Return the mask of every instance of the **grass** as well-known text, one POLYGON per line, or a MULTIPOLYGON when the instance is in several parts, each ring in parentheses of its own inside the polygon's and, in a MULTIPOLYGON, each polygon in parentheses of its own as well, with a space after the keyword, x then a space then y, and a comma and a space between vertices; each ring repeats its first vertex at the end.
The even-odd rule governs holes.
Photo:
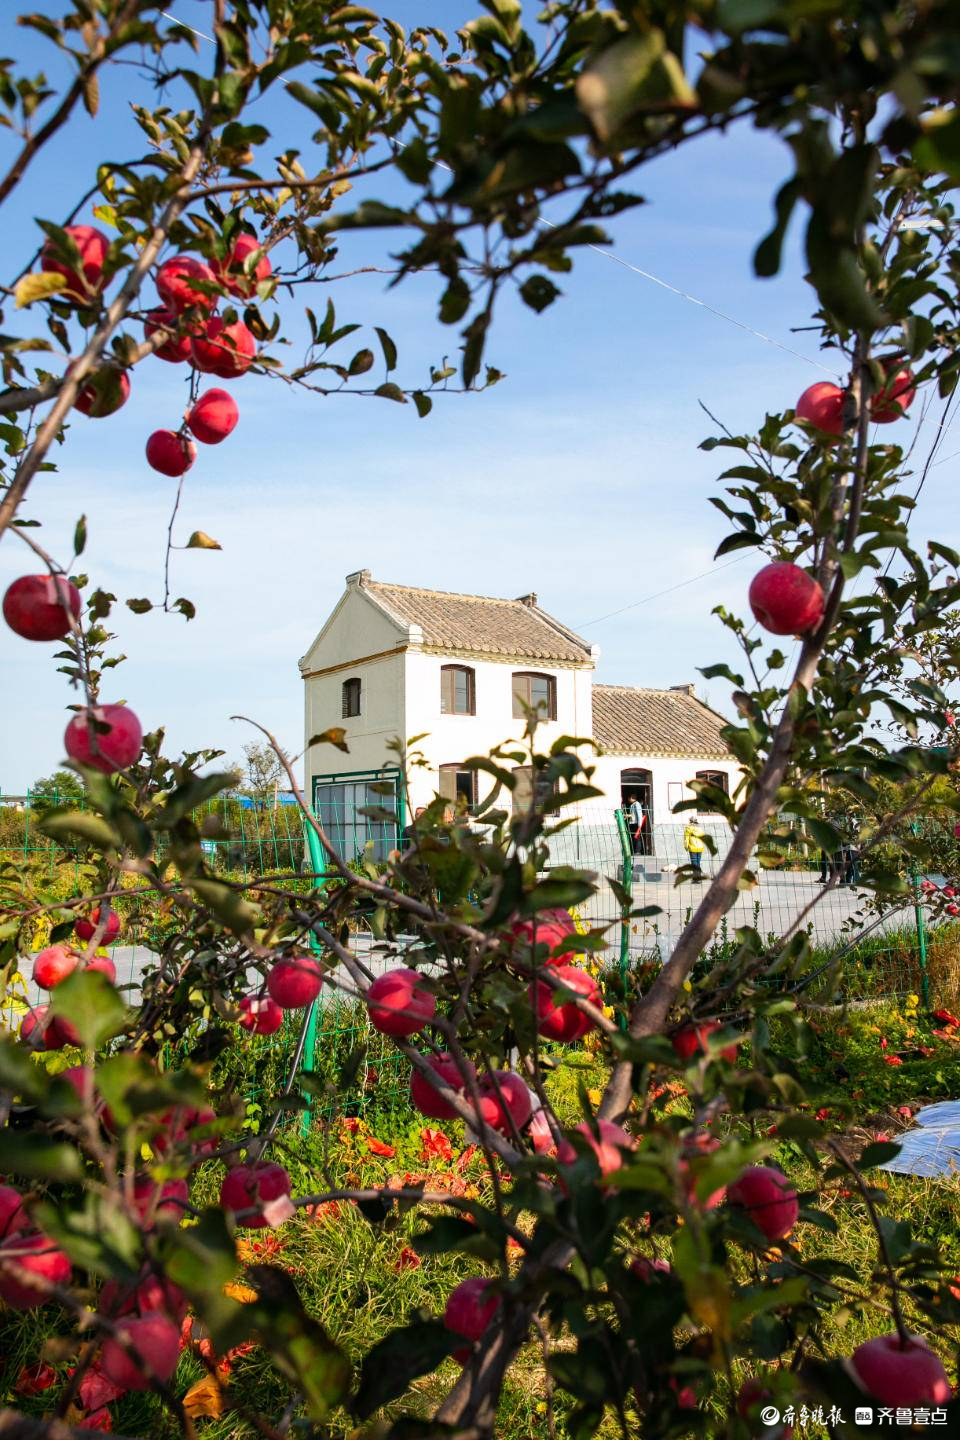
MULTIPOLYGON (((301 1214, 278 1231, 244 1232, 244 1259, 280 1264, 292 1274, 307 1312, 321 1323, 356 1365, 376 1341, 418 1313, 440 1314, 451 1289, 468 1274, 482 1272, 483 1265, 462 1256, 425 1256, 417 1267, 406 1263, 419 1220, 412 1212, 372 1226, 349 1204, 310 1219, 301 1214)), ((940 1045, 935 1059, 908 1059, 901 1067, 886 1066, 880 1041, 908 1050, 923 1024, 912 1006, 891 1002, 867 1009, 816 1016, 811 1049, 793 1059, 817 1088, 817 1103, 839 1106, 853 1107, 860 1125, 889 1131, 897 1126, 896 1107, 907 1100, 960 1093, 960 1046, 940 1045)), ((423 1157, 423 1121, 405 1105, 400 1084, 387 1075, 382 1088, 375 1082, 360 1121, 330 1124, 329 1176, 334 1185, 382 1184, 392 1175, 449 1174, 451 1164, 423 1157), (370 1153, 371 1137, 395 1148, 391 1157, 370 1153)), ((47 1357, 63 1377, 70 1357, 55 1347, 72 1333, 68 1318, 50 1305, 25 1315, 0 1314, 0 1378, 7 1403, 33 1415, 49 1412, 60 1388, 28 1400, 13 1390, 22 1367, 47 1357)), ((922 1180, 875 1171, 870 1181, 886 1193, 888 1215, 910 1222, 916 1237, 937 1244, 960 1275, 958 1182, 922 1180)), ((197 1421, 201 1440, 244 1440, 258 1431, 243 1415, 244 1407, 277 1419, 288 1402, 289 1391, 263 1353, 256 1349, 235 1361, 229 1383, 230 1412, 197 1421)), ((835 1234, 802 1222, 795 1235, 800 1254, 842 1262, 867 1281, 877 1265, 876 1238, 858 1199, 835 1192, 819 1204, 837 1221, 835 1234)), ((546 1396, 548 1383, 538 1345, 529 1343, 512 1366, 500 1407, 496 1440, 525 1440, 547 1436, 546 1396)), ((891 1328, 887 1309, 852 1303, 838 1304, 824 1322, 821 1341, 825 1355, 849 1354, 861 1341, 891 1328)), ((295 1194, 323 1188, 324 1130, 319 1120, 305 1138, 297 1121, 280 1135, 274 1153, 291 1171, 295 1194)), ((574 1124, 580 1116, 578 1089, 599 1090, 605 1074, 587 1051, 579 1051, 557 1070, 549 1085, 563 1124, 574 1124)), ((111 1407, 118 1433, 162 1439, 180 1433, 155 1396, 130 1395, 111 1407)), ((457 1364, 447 1360, 436 1373, 417 1383, 397 1409, 427 1415, 455 1380, 457 1364)), ((460 1125, 432 1126, 450 1136, 454 1170, 466 1184, 478 1184, 482 1173, 475 1158, 457 1169, 464 1142, 460 1125)), ((196 1175, 192 1197, 197 1204, 215 1201, 223 1168, 210 1163, 196 1175)), ((183 1354, 172 1388, 180 1396, 207 1373, 197 1354, 183 1354)), ((801 1190, 813 1188, 813 1171, 791 1146, 776 1156, 801 1190)), ((325 1430, 325 1440, 356 1440, 361 1433, 346 1412, 336 1413, 325 1430)), ((570 1404, 558 1393, 554 1413, 557 1440, 571 1440, 570 1404)), ((333 1079, 353 1038, 337 1055, 327 1052, 325 1073, 333 1079)), ((236 1084, 249 1071, 225 1068, 221 1080, 236 1084)), ((611 1417, 598 1434, 609 1440, 619 1433, 611 1417)), ((749 1272, 735 1252, 733 1281, 749 1272)), ((823 1440, 816 1427, 807 1426, 803 1440, 823 1440)), ((944 1337, 931 1337, 949 1364, 944 1337)), ((713 1415, 721 1416, 723 1398, 713 1400, 713 1415)), ((634 1420, 630 1434, 641 1438, 640 1420, 634 1420)), ((921 1320, 913 1328, 929 1334, 929 1323, 921 1320)))

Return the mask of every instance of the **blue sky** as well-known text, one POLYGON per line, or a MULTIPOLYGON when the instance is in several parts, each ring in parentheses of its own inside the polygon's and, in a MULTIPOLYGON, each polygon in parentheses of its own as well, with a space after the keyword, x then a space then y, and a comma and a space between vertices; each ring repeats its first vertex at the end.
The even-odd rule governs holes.
MULTIPOLYGON (((117 645, 130 657, 103 685, 103 699, 128 699, 148 729, 165 722, 172 747, 220 746, 235 757, 250 734, 227 718, 238 711, 254 716, 297 751, 302 743, 302 697, 297 662, 335 602, 348 572, 366 566, 377 579, 485 594, 538 593, 542 605, 601 647, 600 680, 656 686, 699 680, 699 693, 723 710, 726 687, 699 679, 696 667, 733 656, 725 633, 709 612, 719 602, 745 612, 752 555, 646 604, 636 602, 709 569, 724 523, 707 501, 723 463, 696 447, 712 430, 701 400, 733 430, 755 429, 766 411, 786 408, 821 372, 596 254, 581 253, 556 305, 540 316, 506 296, 487 353, 508 378, 488 394, 440 397, 428 420, 387 400, 307 396, 250 375, 230 386, 242 411, 239 427, 221 447, 204 447, 187 480, 178 534, 201 528, 221 541, 223 553, 187 552, 174 556, 175 591, 196 601, 197 619, 116 612, 117 645)), ((609 226, 616 253, 817 360, 815 337, 789 331, 808 322, 811 300, 793 234, 784 273, 773 282, 753 279, 750 252, 769 224, 771 196, 788 172, 788 153, 777 141, 741 127, 725 138, 706 139, 649 167, 640 186, 650 202, 609 226)), ((175 484, 148 469, 142 447, 152 429, 178 423, 185 388, 180 368, 149 360, 136 370, 131 400, 117 416, 96 422, 77 415, 59 459, 60 473, 36 480, 28 505, 53 553, 66 554, 75 518, 85 510, 91 528, 86 565, 99 584, 120 596, 156 595, 161 587, 165 529, 175 484)), ((38 241, 33 216, 60 219, 103 155, 140 153, 124 107, 144 94, 132 69, 104 75, 102 115, 60 138, 10 205, 5 228, 8 279, 38 241)), ((71 693, 44 647, 23 642, 1 627, 0 658, 8 703, 0 709, 0 791, 17 791, 58 765, 71 693)), ((388 292, 384 276, 366 275, 319 289, 308 301, 319 310, 332 290, 339 317, 385 326, 400 346, 399 380, 417 383, 444 353, 457 357, 458 333, 436 322, 437 279, 424 275, 388 292)), ((931 471, 917 529, 957 544, 954 460, 931 471)), ((42 45, 14 27, 6 5, 0 23, 0 51, 58 70, 42 45)), ((398 19, 452 25, 473 7, 421 3, 383 7, 398 19)), ((387 257, 395 235, 345 239, 341 269, 387 257)), ((34 567, 13 536, 0 545, 0 585, 34 567)), ((279 105, 263 121, 298 122, 308 167, 310 116, 279 105)), ((204 5, 173 0, 171 12, 203 28, 204 5)), ((7 162, 13 142, 0 131, 0 162, 7 162)), ((293 313, 285 330, 302 333, 293 313)))

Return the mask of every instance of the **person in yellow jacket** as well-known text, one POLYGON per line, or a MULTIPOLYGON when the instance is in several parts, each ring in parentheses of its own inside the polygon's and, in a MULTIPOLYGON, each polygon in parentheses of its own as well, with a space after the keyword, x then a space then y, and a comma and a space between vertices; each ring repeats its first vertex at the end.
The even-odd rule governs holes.
POLYGON ((695 872, 691 878, 696 883, 702 882, 702 858, 705 847, 703 838, 704 832, 698 822, 697 814, 691 814, 683 834, 683 843, 695 872))

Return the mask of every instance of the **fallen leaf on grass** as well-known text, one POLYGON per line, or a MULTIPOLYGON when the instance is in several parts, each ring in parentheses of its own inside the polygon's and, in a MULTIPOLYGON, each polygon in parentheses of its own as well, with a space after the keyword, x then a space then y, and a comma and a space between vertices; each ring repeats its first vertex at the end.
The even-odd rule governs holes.
POLYGON ((221 1385, 213 1375, 206 1375, 192 1385, 182 1400, 184 1411, 192 1418, 203 1416, 218 1418, 223 1414, 225 1406, 225 1397, 221 1385))

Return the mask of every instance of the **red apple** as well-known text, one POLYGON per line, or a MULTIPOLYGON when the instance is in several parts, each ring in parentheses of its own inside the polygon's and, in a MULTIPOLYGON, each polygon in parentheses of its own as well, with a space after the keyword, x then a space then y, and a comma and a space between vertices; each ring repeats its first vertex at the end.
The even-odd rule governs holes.
POLYGON ((249 297, 254 294, 259 283, 269 278, 272 273, 271 263, 266 253, 261 256, 248 272, 244 267, 244 262, 261 247, 261 242, 253 235, 243 232, 236 239, 225 261, 213 261, 213 270, 219 280, 232 294, 249 297))
POLYGON ((98 1302, 98 1312, 110 1318, 136 1313, 141 1314, 164 1311, 181 1323, 188 1308, 188 1302, 182 1291, 169 1280, 148 1270, 137 1283, 125 1285, 115 1280, 109 1280, 103 1285, 98 1302))
MULTIPOLYGON (((571 1003, 562 1001, 559 993, 543 980, 538 980, 529 987, 528 994, 536 1015, 538 1033, 547 1039, 567 1043, 579 1040, 595 1027, 595 1022, 571 1003)), ((603 1002, 599 986, 594 978, 576 966, 551 964, 548 968, 550 974, 563 983, 564 987, 600 1009, 603 1002)))
MULTIPOLYGON (((156 1130, 150 1135, 150 1146, 156 1154, 161 1155, 167 1151, 171 1144, 177 1145, 184 1141, 194 1129, 211 1125, 217 1118, 214 1111, 208 1107, 198 1109, 189 1105, 182 1105, 167 1110, 158 1118, 156 1130)), ((218 1148, 219 1140, 215 1135, 193 1143, 193 1148, 198 1156, 208 1155, 218 1148)))
MULTIPOLYGON (((444 1314, 444 1324, 448 1330, 472 1343, 481 1338, 496 1314, 501 1304, 499 1295, 487 1293, 494 1282, 488 1277, 471 1277, 458 1285, 449 1295, 444 1314)), ((469 1349, 455 1351, 455 1357, 463 1362, 469 1354, 469 1349)))
POLYGON ((189 1191, 187 1183, 184 1179, 167 1180, 159 1184, 148 1175, 139 1175, 134 1178, 132 1202, 133 1208, 142 1223, 151 1224, 161 1214, 176 1220, 182 1219, 184 1215, 183 1202, 188 1201, 189 1191))
POLYGON ((232 396, 223 389, 213 388, 201 394, 187 416, 186 424, 198 441, 205 444, 219 444, 230 435, 238 423, 239 415, 238 407, 232 396))
POLYGON ((70 721, 65 732, 65 749, 69 758, 109 775, 133 764, 139 756, 142 746, 142 730, 138 718, 128 706, 116 704, 105 704, 77 712, 70 721))
POLYGON ((71 1265, 69 1258, 44 1235, 18 1233, 10 1236, 0 1249, 0 1297, 15 1310, 25 1310, 41 1305, 49 1298, 49 1285, 63 1286, 70 1281, 71 1265))
POLYGON ((33 980, 40 988, 53 989, 75 970, 81 958, 78 953, 64 942, 47 947, 36 955, 33 968, 33 980))
POLYGON ((698 1163, 699 1158, 713 1153, 721 1146, 717 1137, 706 1131, 699 1131, 684 1140, 683 1153, 678 1163, 678 1173, 687 1202, 705 1209, 714 1209, 722 1203, 727 1193, 725 1185, 707 1195, 706 1200, 700 1200, 696 1194, 696 1187, 702 1168, 698 1163))
POLYGON ((104 954, 95 954, 89 960, 85 961, 82 967, 85 970, 103 973, 111 984, 115 984, 117 974, 115 965, 111 958, 104 954))
MULTIPOLYGON (((410 1095, 412 1103, 419 1113, 429 1118, 444 1119, 458 1118, 457 1111, 447 1102, 419 1069, 414 1068, 411 1073, 410 1095)), ((453 1057, 446 1053, 427 1057, 431 1068, 443 1085, 459 1093, 463 1093, 466 1083, 453 1057)), ((468 1062, 470 1076, 475 1078, 476 1072, 472 1063, 468 1062)))
MULTIPOLYGON (((690 1060, 695 1055, 704 1056, 707 1052, 707 1042, 710 1036, 722 1028, 717 1022, 704 1022, 698 1024, 690 1023, 683 1025, 671 1036, 671 1042, 678 1058, 685 1062, 690 1060)), ((735 1062, 737 1055, 737 1045, 733 1044, 720 1051, 721 1057, 731 1063, 735 1062)))
POLYGON ((742 1210, 771 1242, 782 1239, 793 1229, 799 1215, 799 1203, 796 1190, 779 1170, 768 1166, 755 1166, 747 1169, 728 1189, 728 1200, 730 1204, 742 1210))
POLYGON ((238 320, 228 325, 217 315, 208 320, 201 333, 193 337, 191 346, 192 362, 195 369, 205 373, 211 373, 227 379, 238 378, 248 370, 256 355, 256 342, 251 332, 243 322, 238 320))
POLYGON ((0 1239, 29 1228, 30 1222, 22 1203, 22 1196, 12 1187, 0 1184, 0 1239))
POLYGON ((672 1274, 672 1266, 670 1262, 659 1257, 648 1258, 643 1256, 637 1256, 630 1262, 629 1270, 636 1278, 647 1284, 653 1283, 659 1274, 672 1274))
POLYGON ((81 612, 81 596, 76 587, 63 575, 52 575, 48 574, 23 576, 12 582, 5 592, 3 603, 3 616, 8 626, 22 638, 37 641, 58 640, 71 631, 71 619, 76 620, 81 612))
POLYGON ((279 1030, 283 1022, 284 1014, 283 1010, 270 996, 247 995, 241 1000, 239 1008, 243 1013, 239 1023, 244 1028, 254 1034, 269 1035, 279 1030))
MULTIPOLYGON (((535 932, 537 949, 542 954, 541 947, 545 947, 554 961, 561 961, 565 956, 577 953, 569 949, 556 949, 567 941, 573 932, 570 927, 562 925, 555 919, 547 919, 537 916, 535 932)), ((513 924, 508 932, 518 943, 532 947, 534 939, 534 922, 530 920, 522 920, 513 924)))
POLYGON ((408 1036, 422 1031, 436 1012, 436 997, 421 986, 419 972, 408 968, 397 968, 379 977, 370 984, 367 994, 368 1011, 371 1024, 382 1033, 394 1036, 408 1036))
POLYGON ((267 988, 270 996, 281 1009, 299 1009, 311 1004, 317 997, 321 988, 323 973, 320 963, 314 957, 303 955, 292 955, 275 962, 267 978, 267 988))
POLYGON ((216 278, 208 265, 192 256, 182 254, 172 257, 161 265, 156 276, 157 289, 164 306, 178 314, 187 309, 195 306, 211 312, 219 301, 215 292, 216 278), (203 286, 209 286, 212 293, 207 293, 203 286))
POLYGON ((149 339, 159 328, 171 332, 170 338, 166 340, 153 351, 154 356, 170 363, 182 363, 188 361, 191 355, 191 334, 185 329, 181 330, 179 318, 175 311, 159 307, 150 311, 144 323, 145 334, 149 339))
POLYGON ((803 635, 815 630, 823 616, 825 604, 824 592, 818 582, 804 570, 792 563, 776 562, 765 567, 754 576, 749 589, 749 602, 755 618, 766 629, 776 635, 803 635))
POLYGON ((126 1390, 140 1391, 149 1389, 154 1382, 167 1383, 176 1369, 180 1351, 180 1328, 169 1317, 160 1313, 149 1313, 139 1317, 123 1318, 116 1326, 116 1338, 108 1337, 103 1343, 101 1365, 104 1374, 116 1385, 126 1390))
MULTIPOLYGON (((283 1167, 271 1162, 259 1162, 254 1164, 241 1164, 229 1170, 221 1186, 220 1201, 222 1207, 236 1214, 290 1194, 290 1177, 283 1167)), ((263 1228, 268 1222, 262 1213, 255 1213, 251 1216, 244 1216, 237 1221, 240 1225, 250 1228, 263 1228)))
POLYGON ((75 1065, 58 1072, 56 1078, 67 1082, 73 1089, 81 1103, 85 1100, 87 1089, 87 1076, 89 1072, 87 1067, 83 1065, 75 1065))
POLYGON ((843 434, 843 413, 844 391, 832 382, 819 381, 807 388, 798 399, 795 409, 795 414, 798 419, 804 420, 823 432, 835 436, 843 434))
POLYGON ((952 1397, 951 1387, 942 1362, 924 1338, 910 1335, 905 1346, 896 1332, 862 1343, 849 1359, 852 1372, 866 1392, 886 1406, 909 1407, 946 1404, 952 1397))
POLYGON ((130 380, 126 372, 114 365, 104 365, 92 373, 83 383, 74 402, 74 408, 90 418, 102 418, 113 414, 123 406, 129 397, 131 389, 130 380))
POLYGON ((793 1434, 793 1424, 785 1423, 772 1428, 761 1420, 761 1412, 774 1399, 773 1392, 754 1376, 743 1382, 737 1395, 736 1404, 737 1413, 753 1427, 756 1427, 756 1436, 763 1436, 765 1440, 790 1440, 793 1434))
POLYGON ((509 1071, 492 1071, 487 1075, 483 1076, 479 1083, 481 1098, 493 1102, 494 1109, 490 1113, 484 1105, 481 1110, 481 1117, 495 1129, 506 1135, 512 1135, 514 1126, 518 1132, 528 1123, 532 1112, 532 1103, 529 1088, 519 1076, 509 1071))
MULTIPOLYGON (((585 1122, 575 1127, 576 1133, 582 1136, 595 1157, 602 1177, 621 1169, 624 1161, 623 1151, 633 1149, 634 1141, 619 1125, 601 1119, 596 1122, 599 1135, 599 1140, 590 1125, 585 1122)), ((557 1156, 560 1165, 573 1165, 579 1157, 579 1151, 565 1138, 558 1147, 557 1156)))
POLYGON ((196 458, 197 451, 193 442, 177 431, 167 429, 154 431, 147 440, 145 452, 148 464, 159 473, 172 477, 178 477, 186 473, 192 466, 196 458))
POLYGON ((24 1017, 20 1027, 20 1038, 30 1048, 35 1050, 60 1048, 50 1041, 50 1028, 52 1024, 52 1016, 48 1020, 49 1006, 45 1004, 30 1008, 24 1017))
POLYGON ((893 358, 881 362, 885 367, 889 377, 881 390, 870 398, 870 419, 879 424, 889 423, 901 419, 914 400, 916 392, 912 371, 905 367, 897 368, 897 361, 893 358))
POLYGON ((108 906, 98 906, 92 911, 90 917, 79 917, 75 922, 74 929, 78 937, 85 942, 89 942, 94 936, 102 921, 106 921, 103 934, 99 943, 104 944, 111 944, 119 934, 121 926, 119 916, 108 906))
POLYGON ((53 241, 48 238, 41 251, 41 268, 44 272, 62 275, 69 281, 69 288, 61 294, 61 298, 88 305, 98 296, 103 287, 104 281, 102 272, 109 246, 108 238, 94 227, 83 225, 65 226, 65 232, 73 241, 79 251, 80 261, 79 270, 66 259, 62 258, 53 241))

